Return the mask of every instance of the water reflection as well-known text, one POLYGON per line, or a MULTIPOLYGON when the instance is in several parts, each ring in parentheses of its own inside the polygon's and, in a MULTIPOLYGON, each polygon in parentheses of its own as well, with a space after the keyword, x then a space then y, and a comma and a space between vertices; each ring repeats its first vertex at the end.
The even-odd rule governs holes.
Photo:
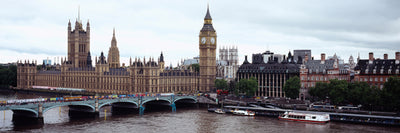
POLYGON ((51 109, 44 113, 44 125, 37 125, 19 126, 13 125, 12 120, 13 111, 9 111, 0 112, 1 117, 0 124, 0 132, 9 131, 44 132, 110 132, 161 132, 165 133, 174 132, 202 132, 212 133, 216 132, 221 133, 244 132, 277 132, 281 133, 288 132, 400 132, 400 127, 391 127, 364 125, 356 124, 338 123, 332 122, 325 124, 319 124, 296 122, 286 121, 268 117, 257 117, 237 116, 229 114, 218 114, 207 112, 207 108, 198 108, 194 106, 185 107, 183 106, 177 106, 177 112, 172 112, 170 107, 166 106, 160 110, 151 110, 151 108, 155 109, 158 108, 149 106, 142 117, 136 112, 129 113, 124 115, 112 113, 111 106, 106 106, 100 109, 98 118, 75 119, 71 119, 68 115, 69 110, 68 106, 59 107, 51 109))

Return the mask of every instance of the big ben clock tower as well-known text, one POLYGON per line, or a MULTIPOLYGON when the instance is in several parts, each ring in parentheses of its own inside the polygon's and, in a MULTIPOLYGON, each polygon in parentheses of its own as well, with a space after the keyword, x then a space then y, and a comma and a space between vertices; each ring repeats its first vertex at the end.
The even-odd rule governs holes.
POLYGON ((205 91, 209 91, 214 88, 214 81, 216 78, 216 53, 217 37, 215 29, 213 28, 212 21, 209 10, 209 7, 207 7, 207 11, 206 15, 204 19, 204 24, 201 30, 200 29, 199 40, 199 49, 200 55, 199 59, 200 59, 199 63, 200 69, 200 91, 204 92, 205 91))

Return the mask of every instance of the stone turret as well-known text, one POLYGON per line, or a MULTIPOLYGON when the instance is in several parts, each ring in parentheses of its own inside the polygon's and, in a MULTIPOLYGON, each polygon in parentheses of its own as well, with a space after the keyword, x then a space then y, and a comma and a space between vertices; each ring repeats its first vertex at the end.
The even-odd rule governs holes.
POLYGON ((111 42, 111 48, 110 46, 108 56, 108 60, 110 67, 111 68, 119 68, 120 66, 120 59, 119 50, 117 46, 117 43, 115 35, 115 27, 113 30, 113 36, 111 42))
POLYGON ((101 76, 104 72, 109 72, 109 65, 107 61, 105 56, 104 55, 102 51, 98 61, 97 62, 96 67, 96 71, 100 73, 101 76))

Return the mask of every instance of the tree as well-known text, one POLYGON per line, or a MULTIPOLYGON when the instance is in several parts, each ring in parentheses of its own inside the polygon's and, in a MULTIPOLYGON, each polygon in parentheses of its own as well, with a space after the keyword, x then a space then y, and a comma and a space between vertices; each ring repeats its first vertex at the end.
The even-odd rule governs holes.
POLYGON ((332 79, 331 78, 330 83, 325 83, 317 82, 315 87, 311 88, 309 92, 309 93, 313 98, 315 100, 326 100, 327 98, 334 104, 341 104, 345 102, 348 102, 347 97, 348 99, 348 94, 347 89, 348 91, 348 85, 347 81, 344 80, 332 79))
POLYGON ((284 85, 283 89, 285 93, 286 97, 288 97, 294 99, 298 97, 299 95, 300 85, 300 81, 299 77, 295 76, 290 78, 289 78, 284 85))
POLYGON ((236 85, 236 92, 235 90, 236 95, 238 95, 243 94, 247 96, 254 96, 255 92, 256 92, 258 84, 257 80, 253 77, 249 78, 251 79, 241 79, 236 85))
POLYGON ((16 87, 17 85, 17 66, 13 65, 11 65, 9 66, 8 79, 8 85, 16 87))
POLYGON ((328 97, 329 91, 328 87, 328 83, 318 82, 317 82, 315 86, 315 87, 310 88, 309 91, 308 90, 310 96, 312 96, 312 99, 316 101, 324 100, 328 97))
POLYGON ((385 81, 384 87, 382 91, 382 97, 381 95, 383 106, 387 110, 389 110, 400 111, 400 78, 396 76, 397 77, 390 77, 386 83, 385 81))
POLYGON ((217 79, 213 82, 215 82, 215 87, 218 89, 227 90, 228 88, 227 81, 223 79, 217 79))
POLYGON ((17 67, 15 65, 11 65, 8 67, 0 67, 0 86, 2 87, 6 87, 8 88, 10 86, 14 86, 14 88, 17 84, 17 67))
POLYGON ((372 88, 365 82, 355 82, 351 84, 349 84, 348 88, 348 92, 346 98, 347 99, 349 103, 351 103, 355 105, 360 105, 358 104, 365 105, 374 105, 378 104, 376 102, 378 98, 379 100, 379 91, 381 90, 372 88))
POLYGON ((235 80, 231 80, 230 82, 229 80, 228 87, 230 93, 235 91, 236 85, 236 81, 235 80))
POLYGON ((328 85, 329 93, 329 97, 332 103, 337 105, 339 104, 343 104, 346 100, 346 96, 348 88, 348 84, 347 81, 343 80, 334 79, 330 80, 330 84, 328 85))
POLYGON ((192 69, 196 72, 199 72, 199 66, 200 68, 199 64, 193 64, 191 65, 192 69))

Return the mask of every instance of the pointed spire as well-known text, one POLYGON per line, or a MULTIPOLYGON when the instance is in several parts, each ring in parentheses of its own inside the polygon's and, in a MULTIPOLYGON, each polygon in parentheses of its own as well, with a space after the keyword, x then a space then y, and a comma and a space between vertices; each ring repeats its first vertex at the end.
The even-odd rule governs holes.
POLYGON ((209 4, 207 4, 207 11, 206 15, 204 19, 207 20, 212 20, 211 16, 209 12, 209 4))
POLYGON ((164 58, 163 53, 161 50, 160 61, 160 62, 164 62, 164 58))
POLYGON ((116 46, 117 44, 116 38, 115 35, 115 28, 113 28, 113 35, 112 39, 111 46, 116 46))
POLYGON ((78 20, 80 23, 80 5, 78 5, 78 20))
POLYGON ((132 65, 132 59, 130 55, 130 64, 128 65, 132 65))

